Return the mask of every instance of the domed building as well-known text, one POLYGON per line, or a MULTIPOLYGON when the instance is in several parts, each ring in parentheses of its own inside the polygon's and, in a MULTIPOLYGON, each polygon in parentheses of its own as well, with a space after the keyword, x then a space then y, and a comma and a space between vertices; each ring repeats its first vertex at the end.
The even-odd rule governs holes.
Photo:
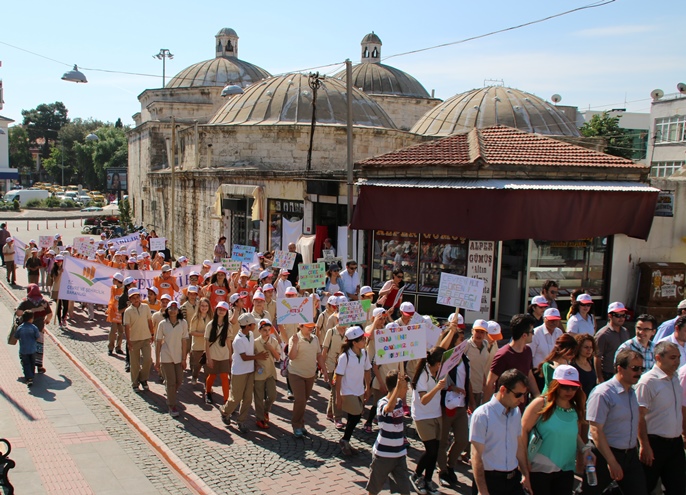
MULTIPOLYGON (((439 104, 441 100, 433 98, 419 81, 409 74, 399 69, 381 63, 381 54, 382 42, 378 36, 373 32, 366 35, 361 42, 361 63, 354 65, 352 69, 352 85, 366 93, 386 111, 399 129, 409 130, 420 117, 433 107, 439 104)), ((345 68, 334 76, 345 82, 347 70, 345 68)))
POLYGON ((443 137, 468 132, 473 128, 481 129, 497 125, 502 125, 522 130, 527 132, 553 136, 563 136, 571 138, 581 137, 578 128, 565 114, 553 105, 532 94, 512 88, 501 86, 489 86, 458 94, 427 112, 412 128, 411 132, 427 136, 443 137))

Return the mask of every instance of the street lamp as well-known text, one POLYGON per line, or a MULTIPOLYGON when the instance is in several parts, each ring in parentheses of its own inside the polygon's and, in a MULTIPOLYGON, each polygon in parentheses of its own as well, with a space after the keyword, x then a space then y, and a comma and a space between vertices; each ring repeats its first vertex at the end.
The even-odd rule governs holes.
POLYGON ((86 83, 88 82, 86 77, 83 73, 79 71, 77 65, 74 65, 73 70, 64 73, 61 79, 66 81, 78 83, 86 83))
POLYGON ((163 89, 166 84, 166 59, 173 59, 174 55, 167 49, 163 48, 164 49, 160 49, 159 53, 152 57, 157 59, 162 60, 163 64, 163 89))
POLYGON ((99 137, 95 134, 93 133, 89 133, 85 138, 86 140, 91 141, 99 141, 99 137))

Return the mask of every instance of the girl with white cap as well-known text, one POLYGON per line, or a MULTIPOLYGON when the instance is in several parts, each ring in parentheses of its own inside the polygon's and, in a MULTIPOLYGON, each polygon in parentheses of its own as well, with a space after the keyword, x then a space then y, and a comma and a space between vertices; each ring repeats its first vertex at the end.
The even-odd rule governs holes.
POLYGON ((231 352, 231 341, 229 338, 229 304, 225 301, 219 301, 216 306, 213 319, 207 324, 204 335, 205 341, 206 369, 206 377, 204 399, 205 403, 210 404, 214 404, 211 391, 214 381, 218 374, 221 381, 223 396, 223 403, 227 402, 229 398, 229 388, 230 384, 229 379, 231 352))
POLYGON ((55 262, 51 272, 54 285, 53 284, 52 298, 56 303, 56 317, 60 328, 66 328, 66 317, 68 310, 68 301, 59 299, 59 290, 63 268, 64 257, 58 254, 55 258, 55 262))
POLYGON ((177 301, 171 300, 164 311, 164 320, 160 322, 155 333, 156 344, 155 349, 155 369, 165 376, 165 384, 167 399, 170 415, 175 418, 179 416, 176 400, 177 393, 183 381, 183 371, 186 365, 186 348, 188 340, 188 325, 181 312, 177 301))
POLYGON ((123 286, 124 276, 118 272, 114 274, 110 297, 107 310, 107 320, 111 325, 108 340, 108 355, 112 356, 116 346, 116 354, 124 354, 121 348, 124 334, 124 330, 122 322, 122 315, 118 310, 118 302, 123 293, 123 286))
POLYGON ((205 348, 205 330, 207 326, 213 319, 213 314, 209 299, 204 297, 199 300, 197 310, 190 321, 189 328, 189 332, 191 339, 190 364, 191 369, 192 385, 196 384, 199 376, 201 366, 200 361, 205 348))

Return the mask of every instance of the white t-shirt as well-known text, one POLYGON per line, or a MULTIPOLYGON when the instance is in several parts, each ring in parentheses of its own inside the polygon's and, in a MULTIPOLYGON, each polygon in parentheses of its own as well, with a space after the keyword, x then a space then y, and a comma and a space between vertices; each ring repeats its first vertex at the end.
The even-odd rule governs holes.
POLYGON ((418 420, 439 418, 442 416, 441 405, 441 394, 437 392, 428 404, 423 405, 420 400, 420 392, 428 392, 436 386, 437 382, 431 375, 428 366, 423 370, 417 370, 416 372, 421 374, 417 382, 417 386, 413 390, 413 398, 411 410, 413 420, 418 420))
POLYGON ((160 355, 160 363, 171 363, 178 364, 182 362, 184 357, 182 351, 182 345, 183 339, 188 339, 188 326, 186 320, 178 320, 176 325, 172 325, 168 319, 165 319, 158 324, 156 335, 156 342, 162 341, 160 355))
POLYGON ((254 360, 246 361, 241 358, 241 354, 245 354, 249 356, 254 356, 254 339, 252 331, 246 336, 241 330, 234 339, 233 344, 233 357, 231 369, 232 375, 241 375, 254 372, 254 360))
POLYGON ((337 365, 335 371, 336 375, 342 375, 340 390, 341 395, 362 396, 364 395, 365 384, 364 379, 365 372, 371 370, 371 365, 366 350, 362 349, 359 358, 351 349, 339 356, 337 365))

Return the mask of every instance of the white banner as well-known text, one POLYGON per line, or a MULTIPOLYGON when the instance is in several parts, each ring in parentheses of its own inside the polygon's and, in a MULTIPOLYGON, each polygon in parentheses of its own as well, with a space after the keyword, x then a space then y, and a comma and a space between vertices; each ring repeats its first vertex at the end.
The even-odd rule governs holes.
POLYGON ((475 279, 448 273, 442 271, 440 279, 437 302, 439 304, 476 311, 480 311, 484 285, 484 280, 475 279))
POLYGON ((161 251, 165 249, 166 238, 156 237, 151 237, 149 240, 149 247, 150 251, 161 251))
POLYGON ((112 241, 118 250, 123 247, 126 249, 127 253, 130 253, 135 250, 137 254, 141 254, 144 251, 140 242, 140 234, 135 233, 127 236, 118 238, 110 239, 106 242, 112 241))

